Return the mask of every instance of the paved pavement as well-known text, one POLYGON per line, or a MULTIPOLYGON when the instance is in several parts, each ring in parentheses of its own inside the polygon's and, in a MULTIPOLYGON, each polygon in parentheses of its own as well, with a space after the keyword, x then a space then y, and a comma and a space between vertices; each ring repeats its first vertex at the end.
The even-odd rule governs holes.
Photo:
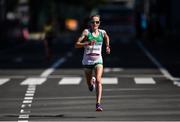
MULTIPOLYGON (((180 104, 178 76, 172 74, 178 74, 177 71, 171 71, 169 67, 160 62, 165 57, 156 55, 150 52, 153 48, 146 44, 143 44, 135 41, 128 43, 114 42, 111 47, 112 47, 111 55, 107 55, 103 54, 104 58, 103 93, 102 103, 104 110, 103 112, 95 112, 95 92, 89 92, 86 85, 81 64, 81 60, 83 51, 80 49, 74 49, 72 44, 62 44, 60 40, 54 43, 54 56, 52 60, 46 62, 42 42, 30 42, 18 49, 7 51, 1 53, 0 62, 0 121, 63 121, 180 121, 180 104)), ((178 56, 174 51, 173 56, 178 56)))

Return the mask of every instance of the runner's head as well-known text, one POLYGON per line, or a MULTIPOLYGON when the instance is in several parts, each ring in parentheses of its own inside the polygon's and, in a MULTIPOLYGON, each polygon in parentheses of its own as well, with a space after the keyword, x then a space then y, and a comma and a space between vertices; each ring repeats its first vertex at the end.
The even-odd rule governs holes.
POLYGON ((90 17, 90 22, 91 28, 95 30, 99 28, 100 22, 100 15, 94 15, 90 17))

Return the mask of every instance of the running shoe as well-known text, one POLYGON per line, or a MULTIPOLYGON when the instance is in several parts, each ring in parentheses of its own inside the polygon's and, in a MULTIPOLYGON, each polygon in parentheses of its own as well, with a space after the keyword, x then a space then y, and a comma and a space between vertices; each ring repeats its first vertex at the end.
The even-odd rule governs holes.
POLYGON ((90 84, 89 89, 91 92, 95 89, 95 85, 96 79, 95 77, 92 77, 91 82, 91 86, 90 84))
POLYGON ((96 111, 98 112, 102 112, 103 110, 102 106, 98 103, 96 105, 96 111))

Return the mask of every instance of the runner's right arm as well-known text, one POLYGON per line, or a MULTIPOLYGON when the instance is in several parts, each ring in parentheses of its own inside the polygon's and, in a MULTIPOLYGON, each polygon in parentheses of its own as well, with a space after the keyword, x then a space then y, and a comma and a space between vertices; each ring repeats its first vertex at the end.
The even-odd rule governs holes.
POLYGON ((86 28, 82 33, 81 35, 77 40, 75 44, 75 48, 81 48, 85 46, 89 45, 89 42, 83 40, 86 40, 87 34, 88 36, 88 32, 86 28), (83 41, 84 41, 84 42, 83 43, 83 41))

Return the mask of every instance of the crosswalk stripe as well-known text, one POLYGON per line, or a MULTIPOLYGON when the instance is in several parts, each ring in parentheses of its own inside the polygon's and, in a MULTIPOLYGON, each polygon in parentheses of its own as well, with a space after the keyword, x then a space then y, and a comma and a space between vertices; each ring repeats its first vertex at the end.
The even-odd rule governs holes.
POLYGON ((28 78, 22 82, 21 85, 40 85, 46 81, 48 79, 44 78, 28 78))
MULTIPOLYGON (((60 81, 59 80, 58 85, 76 85, 80 84, 83 78, 84 77, 79 76, 81 77, 71 77, 65 76, 67 77, 62 77, 60 81)), ((47 78, 41 78, 43 77, 37 78, 29 77, 31 78, 28 78, 21 82, 20 85, 40 85, 44 83, 46 80, 47 82, 47 78)), ((150 77, 134 77, 132 81, 136 84, 156 84, 156 80, 155 82, 154 78, 150 77)), ((102 84, 114 84, 114 85, 119 83, 118 78, 119 77, 103 77, 102 80, 102 84)), ((11 80, 10 78, 0 78, 0 86, 3 85, 11 80)), ((179 86, 180 86, 180 83, 177 82, 177 84, 175 81, 174 85, 179 86)))
POLYGON ((62 78, 59 82, 59 85, 76 85, 80 84, 80 83, 82 79, 81 77, 66 77, 62 78))
POLYGON ((2 85, 9 81, 11 79, 7 78, 1 78, 0 81, 0 85, 2 85))
POLYGON ((102 78, 102 84, 118 84, 118 79, 116 78, 102 78))
POLYGON ((153 78, 134 78, 135 83, 138 84, 156 84, 156 83, 153 78))

